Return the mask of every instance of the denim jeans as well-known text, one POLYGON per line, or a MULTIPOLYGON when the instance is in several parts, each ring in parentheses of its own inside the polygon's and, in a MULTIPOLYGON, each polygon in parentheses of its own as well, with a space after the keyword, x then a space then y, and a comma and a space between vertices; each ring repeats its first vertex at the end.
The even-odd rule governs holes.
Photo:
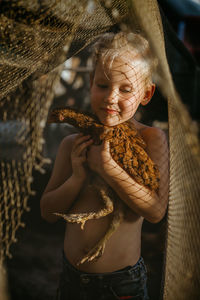
POLYGON ((58 290, 57 300, 112 300, 116 299, 149 300, 146 283, 147 280, 146 269, 142 256, 139 260, 134 266, 129 266, 117 271, 109 273, 85 273, 73 267, 68 261, 63 254, 63 269, 60 278, 60 282, 58 290))

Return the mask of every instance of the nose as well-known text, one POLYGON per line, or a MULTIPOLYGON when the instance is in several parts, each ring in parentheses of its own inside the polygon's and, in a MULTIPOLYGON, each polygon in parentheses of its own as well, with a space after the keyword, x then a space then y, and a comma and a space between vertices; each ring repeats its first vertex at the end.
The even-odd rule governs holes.
POLYGON ((116 90, 115 89, 111 89, 106 96, 104 101, 107 103, 111 104, 118 103, 118 95, 116 90))

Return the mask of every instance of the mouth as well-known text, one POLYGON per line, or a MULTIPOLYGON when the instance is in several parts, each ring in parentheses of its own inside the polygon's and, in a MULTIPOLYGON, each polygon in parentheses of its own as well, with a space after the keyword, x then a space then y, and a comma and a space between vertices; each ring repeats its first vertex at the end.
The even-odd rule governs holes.
POLYGON ((119 111, 114 109, 108 108, 102 108, 102 110, 108 114, 112 114, 110 115, 114 114, 118 114, 119 112, 119 111))

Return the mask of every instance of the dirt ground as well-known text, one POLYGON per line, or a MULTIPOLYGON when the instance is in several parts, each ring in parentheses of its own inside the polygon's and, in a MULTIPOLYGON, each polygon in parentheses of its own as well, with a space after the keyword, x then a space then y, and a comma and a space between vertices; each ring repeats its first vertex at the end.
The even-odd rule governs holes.
MULTIPOLYGON (((41 194, 48 180, 50 174, 48 172, 44 175, 37 173, 33 176, 35 177, 33 189, 37 191, 37 194, 29 200, 30 212, 25 212, 23 218, 26 224, 26 228, 20 228, 17 234, 18 242, 11 247, 13 258, 7 260, 8 280, 10 296, 10 300, 53 300, 55 298, 59 275, 61 268, 61 253, 63 245, 64 223, 61 221, 56 224, 51 224, 47 223, 41 219, 39 204, 41 194)), ((149 292, 151 300, 159 300, 160 296, 163 262, 163 256, 165 239, 164 237, 165 219, 157 224, 152 224, 145 222, 143 227, 142 242, 142 255, 144 258, 147 266, 149 278, 149 292)))

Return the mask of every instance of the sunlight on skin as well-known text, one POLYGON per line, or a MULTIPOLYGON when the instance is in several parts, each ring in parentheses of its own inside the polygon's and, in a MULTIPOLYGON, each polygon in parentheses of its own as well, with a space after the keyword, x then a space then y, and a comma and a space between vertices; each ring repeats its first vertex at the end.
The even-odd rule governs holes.
POLYGON ((97 64, 94 76, 91 80, 91 104, 93 112, 97 115, 100 121, 105 125, 109 126, 113 126, 124 122, 128 120, 133 117, 138 107, 146 98, 146 93, 147 89, 151 90, 152 88, 150 84, 145 91, 146 84, 146 80, 145 76, 141 71, 141 64, 137 63, 137 60, 130 63, 130 61, 126 59, 122 59, 118 57, 112 63, 112 68, 109 68, 109 64, 107 63, 103 66, 101 59, 97 64))

